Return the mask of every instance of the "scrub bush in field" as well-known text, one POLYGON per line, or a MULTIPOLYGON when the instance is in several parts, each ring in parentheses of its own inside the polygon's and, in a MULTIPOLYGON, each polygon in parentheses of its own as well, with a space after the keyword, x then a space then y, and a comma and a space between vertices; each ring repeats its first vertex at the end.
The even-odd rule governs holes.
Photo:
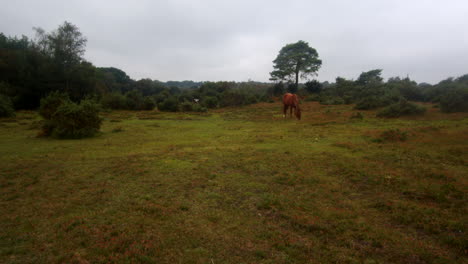
POLYGON ((389 105, 381 98, 375 97, 371 96, 373 97, 367 97, 362 99, 358 101, 355 107, 355 109, 362 110, 366 110, 373 109, 387 105, 389 105))
POLYGON ((345 103, 345 100, 344 102, 343 98, 335 96, 322 96, 319 100, 320 104, 325 105, 340 105, 345 103))
POLYGON ((192 107, 194 108, 192 110, 195 112, 207 112, 207 108, 202 106, 198 104, 194 104, 192 107))
POLYGON ((404 99, 403 98, 400 102, 390 105, 379 112, 377 113, 377 117, 398 117, 408 115, 420 115, 425 113, 426 109, 423 107, 416 104, 412 103, 409 102, 404 99))
POLYGON ((102 99, 101 98, 101 103, 104 109, 127 109, 126 98, 126 97, 119 93, 109 93, 111 94, 104 95, 102 99))
POLYGON ((380 135, 379 138, 374 141, 380 142, 389 141, 393 142, 398 141, 406 141, 408 136, 407 132, 403 131, 402 131, 399 129, 391 129, 383 131, 380 135))
POLYGON ((450 113, 455 112, 468 112, 468 88, 464 87, 466 88, 456 88, 445 94, 441 96, 439 103, 440 103, 440 107, 442 112, 450 113))
POLYGON ((155 102, 151 97, 148 96, 144 98, 142 108, 141 110, 152 110, 156 107, 156 103, 155 102))
POLYGON ((180 104, 181 110, 181 111, 185 112, 189 112, 193 110, 193 108, 192 103, 186 101, 180 104))
POLYGON ((218 105, 218 99, 215 97, 206 97, 206 98, 203 102, 206 107, 209 108, 216 108, 218 105))
POLYGON ((158 104, 158 108, 160 111, 177 112, 179 109, 179 104, 178 100, 174 97, 169 97, 162 102, 158 104))
POLYGON ((84 99, 78 104, 71 101, 66 94, 62 94, 56 92, 41 100, 40 115, 46 120, 42 128, 42 135, 46 136, 50 136, 58 138, 80 138, 93 136, 99 131, 102 121, 102 120, 99 116, 99 105, 94 100, 88 99, 84 99))
POLYGON ((41 99, 40 102, 39 114, 46 120, 50 120, 54 114, 61 105, 65 103, 71 103, 71 101, 68 96, 67 94, 55 91, 55 92, 50 93, 47 97, 41 99))
POLYGON ((10 117, 15 115, 13 104, 9 97, 2 95, 0 95, 0 117, 10 117))

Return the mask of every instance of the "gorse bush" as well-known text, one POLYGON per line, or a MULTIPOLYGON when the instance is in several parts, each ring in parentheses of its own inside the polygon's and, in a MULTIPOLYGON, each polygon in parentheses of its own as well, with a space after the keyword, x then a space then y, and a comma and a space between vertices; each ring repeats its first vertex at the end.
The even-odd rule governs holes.
POLYGON ((185 112, 189 112, 193 110, 193 108, 192 103, 191 103, 187 101, 186 101, 182 103, 181 102, 180 107, 181 111, 185 112))
POLYGON ((66 95, 59 93, 52 93, 41 101, 40 114, 45 120, 42 130, 42 135, 46 136, 50 136, 58 138, 80 138, 93 136, 99 131, 102 121, 99 115, 100 108, 98 103, 91 99, 84 99, 78 104, 71 101, 66 95))
POLYGON ((383 142, 387 141, 391 142, 402 141, 406 141, 408 137, 408 133, 406 131, 402 131, 399 129, 390 129, 382 132, 378 138, 373 141, 378 142, 383 142))
POLYGON ((372 96, 364 98, 357 102, 355 109, 360 110, 368 110, 378 108, 380 107, 389 105, 391 102, 390 102, 384 98, 374 97, 376 96, 372 96))
POLYGON ((424 107, 411 103, 404 99, 403 98, 400 102, 390 105, 379 112, 377 113, 377 117, 387 117, 391 118, 403 116, 408 115, 420 115, 425 113, 426 109, 424 107))
POLYGON ((150 97, 145 97, 143 100, 143 102, 141 110, 153 110, 156 106, 156 104, 154 100, 150 97))
POLYGON ((217 98, 212 96, 210 97, 206 97, 203 102, 204 105, 208 108, 215 108, 217 107, 219 103, 217 98))
POLYGON ((344 99, 340 97, 336 96, 321 96, 319 100, 320 104, 327 105, 340 105, 345 103, 344 99))
POLYGON ((0 117, 10 117, 15 115, 13 104, 9 97, 5 96, 0 94, 0 117))
POLYGON ((102 97, 101 102, 103 108, 108 109, 113 109, 118 110, 127 109, 127 105, 126 98, 125 96, 119 93, 111 93, 102 97))
POLYGON ((179 111, 179 104, 178 100, 174 97, 170 97, 158 104, 158 109, 161 111, 175 112, 179 111))
POLYGON ((50 120, 57 110, 61 105, 67 103, 71 103, 71 102, 67 94, 56 91, 54 91, 47 96, 41 99, 40 102, 39 114, 46 120, 50 120))
POLYGON ((442 95, 439 102, 440 104, 441 111, 448 113, 457 112, 468 112, 468 87, 464 87, 466 88, 457 88, 453 89, 446 94, 442 95))

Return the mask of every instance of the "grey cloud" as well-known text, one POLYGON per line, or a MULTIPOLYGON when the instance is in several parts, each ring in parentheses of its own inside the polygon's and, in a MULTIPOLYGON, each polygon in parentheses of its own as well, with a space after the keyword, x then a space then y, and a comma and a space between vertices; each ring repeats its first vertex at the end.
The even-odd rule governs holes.
POLYGON ((98 66, 112 66, 120 68, 136 79, 147 77, 162 80, 231 80, 244 81, 248 79, 267 81, 272 67, 272 62, 283 45, 301 40, 306 41, 318 51, 323 64, 318 76, 320 80, 332 81, 338 76, 354 79, 363 71, 382 67, 385 77, 408 75, 420 82, 437 82, 447 77, 460 75, 468 72, 468 35, 464 32, 468 25, 468 2, 461 0, 438 1, 434 0, 422 0, 408 1, 396 0, 374 1, 370 0, 342 1, 227 1, 208 0, 204 1, 90 1, 37 1, 17 0, 4 3, 0 12, 0 31, 8 35, 33 35, 32 26, 39 26, 49 31, 54 29, 65 20, 75 23, 88 39, 86 58, 98 66))

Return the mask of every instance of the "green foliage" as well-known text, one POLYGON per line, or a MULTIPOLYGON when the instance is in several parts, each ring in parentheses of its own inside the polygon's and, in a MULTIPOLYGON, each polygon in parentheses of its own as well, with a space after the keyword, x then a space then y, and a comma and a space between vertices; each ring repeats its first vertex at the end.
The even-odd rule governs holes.
POLYGON ((43 127, 43 135, 48 136, 52 136, 58 138, 80 138, 93 136, 99 131, 102 120, 99 116, 99 105, 92 99, 81 100, 80 105, 70 101, 67 96, 62 93, 55 92, 42 100, 41 101, 40 115, 45 118, 45 123, 43 127))
POLYGON ((403 98, 400 102, 390 105, 379 112, 377 113, 377 117, 388 117, 392 118, 397 117, 409 115, 420 115, 425 113, 426 109, 426 108, 423 107, 413 103, 411 103, 404 99, 403 98))
POLYGON ((374 96, 370 96, 362 99, 356 104, 355 109, 362 110, 368 110, 377 108, 389 105, 392 102, 386 98, 378 97, 374 96))
POLYGON ((102 97, 101 102, 102 106, 107 109, 127 109, 127 104, 126 97, 121 94, 117 92, 113 93, 111 93, 107 94, 102 97))
POLYGON ((357 84, 362 85, 368 85, 374 83, 382 83, 383 79, 381 76, 382 70, 383 69, 376 69, 370 71, 361 73, 357 80, 356 81, 357 84))
POLYGON ((42 98, 40 104, 39 113, 44 119, 48 120, 52 119, 52 116, 56 113, 58 108, 62 105, 66 103, 71 103, 71 102, 67 94, 61 92, 55 91, 51 93, 46 97, 42 98))
POLYGON ((315 80, 312 80, 305 83, 305 90, 310 93, 320 93, 322 89, 322 85, 319 81, 315 80))
POLYGON ((144 97, 141 110, 152 110, 156 107, 156 103, 155 102, 151 97, 147 96, 148 97, 144 97))
POLYGON ((204 107, 199 104, 193 104, 192 107, 192 111, 197 112, 206 112, 208 111, 206 107, 204 107))
POLYGON ((282 48, 273 63, 274 71, 270 73, 272 80, 285 80, 289 78, 290 80, 295 77, 296 90, 298 87, 299 75, 304 78, 317 72, 320 68, 322 61, 318 58, 318 54, 315 49, 310 47, 308 43, 301 40, 296 43, 288 44, 282 48))
POLYGON ((324 105, 337 105, 344 104, 345 102, 343 99, 343 98, 336 96, 322 96, 321 98, 320 96, 319 102, 324 105))
POLYGON ((158 108, 160 111, 175 112, 179 111, 179 104, 178 100, 174 97, 171 96, 162 102, 158 104, 158 108))
POLYGON ((190 102, 186 101, 182 103, 181 102, 180 107, 181 111, 186 112, 194 111, 193 110, 193 104, 190 102))
POLYGON ((456 112, 468 112, 468 86, 466 87, 461 87, 453 89, 442 96, 441 95, 440 101, 440 105, 441 111, 449 113, 456 112))
POLYGON ((0 94, 0 117, 10 117, 15 115, 13 104, 10 98, 4 95, 0 94))
POLYGON ((406 141, 408 137, 408 133, 406 131, 402 131, 399 129, 390 129, 382 132, 379 137, 374 141, 379 142, 384 142, 388 141, 392 142, 399 141, 406 141))
POLYGON ((354 114, 349 118, 352 119, 357 119, 361 120, 365 117, 361 114, 363 113, 358 112, 354 114))
POLYGON ((206 97, 203 101, 203 105, 204 103, 205 107, 210 108, 217 108, 219 103, 218 99, 216 97, 212 96, 210 96, 206 97))

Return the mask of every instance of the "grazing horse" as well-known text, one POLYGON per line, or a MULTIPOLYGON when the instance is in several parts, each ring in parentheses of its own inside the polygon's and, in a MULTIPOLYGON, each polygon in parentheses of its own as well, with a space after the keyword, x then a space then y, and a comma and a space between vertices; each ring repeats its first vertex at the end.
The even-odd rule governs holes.
POLYGON ((296 94, 286 93, 283 97, 283 105, 284 103, 283 113, 284 113, 283 117, 286 117, 286 113, 288 109, 289 106, 290 108, 290 115, 292 118, 292 111, 294 107, 295 112, 294 110, 295 115, 299 121, 301 118, 301 111, 299 105, 299 98, 296 94))

